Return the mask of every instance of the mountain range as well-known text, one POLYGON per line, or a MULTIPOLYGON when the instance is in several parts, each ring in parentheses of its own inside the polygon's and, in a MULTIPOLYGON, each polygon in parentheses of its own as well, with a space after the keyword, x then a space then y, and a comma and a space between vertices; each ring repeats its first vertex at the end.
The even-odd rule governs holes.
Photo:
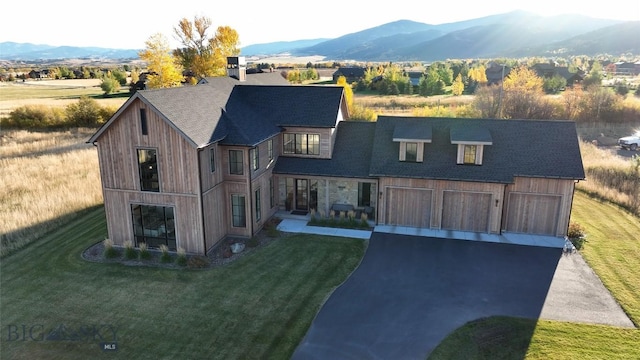
MULTIPOLYGON (((448 59, 547 56, 595 55, 608 54, 613 56, 628 55, 640 56, 640 21, 623 22, 617 20, 597 19, 580 15, 569 14, 545 17, 522 11, 506 13, 446 24, 433 25, 407 20, 400 20, 331 39, 315 39, 250 45, 241 48, 241 55, 258 57, 286 53, 292 56, 302 56, 319 55, 331 60, 382 61, 436 61, 448 59)), ((77 47, 65 46, 59 47, 9 42, 0 43, 0 60, 28 60, 77 58, 136 59, 139 49, 111 49, 95 47, 77 47)))

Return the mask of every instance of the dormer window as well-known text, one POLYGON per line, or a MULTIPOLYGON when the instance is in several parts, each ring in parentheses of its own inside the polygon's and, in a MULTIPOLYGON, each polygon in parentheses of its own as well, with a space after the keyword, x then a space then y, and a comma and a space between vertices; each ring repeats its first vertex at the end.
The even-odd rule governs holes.
POLYGON ((399 143, 399 161, 408 162, 423 162, 424 158, 424 143, 431 143, 432 132, 430 126, 426 124, 412 121, 413 122, 400 123, 394 128, 393 141, 399 143))
POLYGON ((491 133, 485 128, 474 126, 468 126, 466 127, 453 127, 450 132, 451 144, 456 144, 458 148, 457 151, 457 164, 478 165, 482 165, 483 160, 484 146, 487 145, 492 145, 491 133))

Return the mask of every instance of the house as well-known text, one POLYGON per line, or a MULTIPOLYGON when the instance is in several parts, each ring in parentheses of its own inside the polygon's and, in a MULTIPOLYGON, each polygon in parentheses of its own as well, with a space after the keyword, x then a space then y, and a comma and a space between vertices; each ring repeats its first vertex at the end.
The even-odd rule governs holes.
POLYGON ((164 244, 174 251, 180 247, 193 254, 205 254, 227 236, 252 237, 279 211, 306 213, 313 210, 326 215, 336 208, 350 208, 367 214, 372 222, 380 224, 493 233, 511 232, 547 235, 562 237, 566 235, 575 183, 584 177, 575 123, 566 121, 419 118, 380 116, 377 122, 342 121, 348 118, 342 86, 250 85, 242 66, 229 67, 229 77, 211 78, 202 84, 177 88, 138 91, 88 141, 97 145, 109 236, 118 246, 127 241, 157 247, 164 244))
POLYGON ((503 81, 509 74, 512 69, 508 66, 495 63, 491 63, 490 66, 485 69, 485 73, 487 80, 487 85, 497 85, 502 84, 503 81))
POLYGON ((341 67, 333 73, 333 80, 334 84, 342 75, 346 78, 347 83, 351 83, 356 82, 364 78, 366 69, 362 67, 355 66, 353 67, 341 67))
POLYGON ((575 72, 571 72, 568 67, 559 66, 556 62, 552 61, 548 63, 538 63, 532 66, 531 68, 539 77, 544 78, 551 78, 555 76, 559 76, 565 79, 568 86, 572 86, 579 83, 583 80, 585 75, 583 71, 579 70, 575 72))

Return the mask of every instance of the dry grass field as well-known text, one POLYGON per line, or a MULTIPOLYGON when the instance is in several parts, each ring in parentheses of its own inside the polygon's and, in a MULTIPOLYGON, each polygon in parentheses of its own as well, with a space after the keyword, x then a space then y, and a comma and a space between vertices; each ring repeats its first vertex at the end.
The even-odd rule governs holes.
POLYGON ((3 256, 30 243, 71 218, 77 212, 102 203, 102 197, 96 148, 86 142, 95 129, 75 129, 71 131, 47 132, 13 131, 4 131, 0 138, 0 216, 0 237, 2 241, 0 256, 3 256))

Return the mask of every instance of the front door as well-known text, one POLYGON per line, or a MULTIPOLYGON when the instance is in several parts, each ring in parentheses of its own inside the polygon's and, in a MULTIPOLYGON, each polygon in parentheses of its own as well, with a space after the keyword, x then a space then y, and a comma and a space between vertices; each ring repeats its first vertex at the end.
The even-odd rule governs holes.
POLYGON ((308 179, 295 179, 295 187, 296 197, 295 206, 296 210, 302 210, 307 211, 309 208, 309 196, 308 179))

